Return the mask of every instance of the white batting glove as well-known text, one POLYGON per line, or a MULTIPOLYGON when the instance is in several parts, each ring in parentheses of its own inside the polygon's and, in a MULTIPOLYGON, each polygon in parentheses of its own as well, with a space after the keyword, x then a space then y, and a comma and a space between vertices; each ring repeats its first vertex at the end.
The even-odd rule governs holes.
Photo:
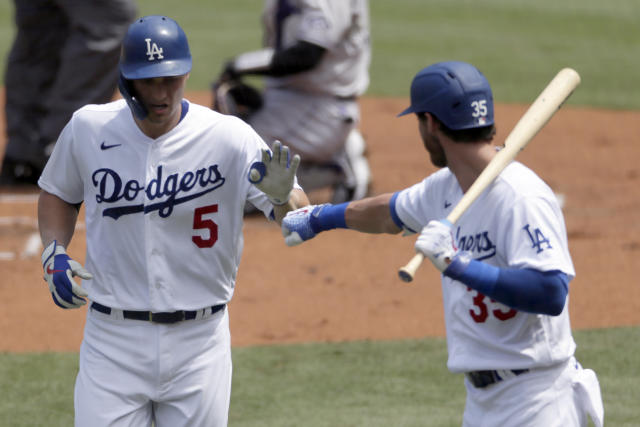
POLYGON ((62 308, 78 308, 86 304, 84 297, 88 297, 88 293, 73 280, 74 275, 86 280, 92 279, 92 274, 87 271, 81 264, 71 259, 66 253, 65 248, 54 241, 45 248, 42 254, 42 261, 44 272, 44 280, 48 283, 51 294, 55 304, 62 308))
POLYGON ((442 272, 447 268, 452 260, 458 252, 453 236, 452 229, 452 224, 446 220, 438 221, 432 220, 422 230, 415 244, 415 250, 422 253, 431 260, 435 267, 442 272))
POLYGON ((288 147, 281 144, 281 142, 276 140, 273 144, 271 151, 265 149, 262 153, 262 161, 253 163, 249 172, 249 181, 266 194, 273 205, 285 205, 288 201, 292 190, 297 169, 300 162, 300 158, 297 154, 290 158, 290 151, 288 147))

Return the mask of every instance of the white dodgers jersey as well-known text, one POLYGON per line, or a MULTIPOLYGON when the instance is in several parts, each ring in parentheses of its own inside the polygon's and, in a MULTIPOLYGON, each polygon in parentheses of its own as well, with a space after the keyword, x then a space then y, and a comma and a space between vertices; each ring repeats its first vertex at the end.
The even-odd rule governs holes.
POLYGON ((369 83, 368 69, 371 56, 368 0, 266 0, 263 13, 264 45, 277 51, 290 47, 299 41, 304 41, 323 47, 326 51, 319 65, 311 70, 288 76, 267 79, 266 86, 293 88, 305 92, 343 97, 359 96, 365 92, 369 83))
POLYGON ((87 239, 86 267, 94 277, 81 285, 89 292, 89 299, 114 308, 157 311, 194 310, 227 302, 231 299, 243 245, 243 210, 246 199, 267 212, 272 208, 263 193, 248 182, 247 175, 251 164, 261 158, 261 150, 267 146, 254 131, 240 119, 222 115, 202 106, 182 101, 187 112, 174 129, 156 139, 149 138, 138 128, 124 99, 103 105, 89 105, 77 111, 64 129, 39 182, 41 188, 74 205, 84 201, 87 239))
MULTIPOLYGON (((573 279, 575 273, 568 249, 567 234, 561 210, 551 189, 528 168, 517 162, 511 162, 487 190, 481 194, 453 227, 454 239, 459 249, 470 252, 474 259, 502 268, 529 268, 541 271, 560 270, 573 279)), ((569 321, 568 300, 562 313, 558 317, 518 311, 495 301, 453 279, 443 276, 442 287, 448 350, 448 368, 454 372, 501 369, 523 369, 547 366, 566 360, 573 355, 575 348, 569 321)), ((444 168, 417 184, 399 193, 395 205, 396 214, 409 230, 419 232, 429 221, 445 218, 463 195, 456 178, 448 168, 444 168)))

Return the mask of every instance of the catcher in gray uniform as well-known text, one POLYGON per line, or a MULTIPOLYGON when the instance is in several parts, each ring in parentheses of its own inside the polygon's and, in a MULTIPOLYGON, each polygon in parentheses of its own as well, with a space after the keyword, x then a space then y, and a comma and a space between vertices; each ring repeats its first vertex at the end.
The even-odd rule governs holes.
POLYGON ((371 179, 370 169, 365 154, 365 141, 358 129, 360 118, 358 97, 364 93, 369 83, 368 69, 370 61, 369 12, 367 0, 265 0, 263 15, 264 49, 241 54, 227 62, 221 75, 213 85, 214 99, 213 108, 224 113, 240 116, 250 124, 265 141, 280 140, 303 159, 297 173, 299 182, 307 192, 326 187, 333 188, 332 201, 336 203, 363 198, 367 194, 371 179), (242 75, 255 74, 265 76, 263 94, 241 82, 242 75))

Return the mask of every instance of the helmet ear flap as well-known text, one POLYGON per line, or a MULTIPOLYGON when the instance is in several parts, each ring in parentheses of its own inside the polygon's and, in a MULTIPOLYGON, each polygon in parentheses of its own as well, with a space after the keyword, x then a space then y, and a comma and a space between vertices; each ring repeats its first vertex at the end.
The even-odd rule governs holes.
POLYGON ((118 88, 121 94, 126 101, 134 116, 140 120, 144 120, 148 113, 146 109, 142 103, 133 95, 133 86, 130 80, 125 79, 121 72, 120 74, 118 84, 118 88))

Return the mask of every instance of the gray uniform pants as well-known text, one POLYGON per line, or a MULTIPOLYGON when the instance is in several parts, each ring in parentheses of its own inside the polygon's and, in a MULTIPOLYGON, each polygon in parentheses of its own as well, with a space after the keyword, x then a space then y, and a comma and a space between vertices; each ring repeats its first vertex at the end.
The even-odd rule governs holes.
POLYGON ((15 12, 16 36, 8 57, 5 77, 6 101, 5 105, 8 141, 5 152, 5 159, 17 162, 26 162, 38 169, 42 168, 47 159, 45 147, 57 140, 59 134, 75 110, 86 104, 107 102, 112 99, 117 85, 120 45, 129 25, 136 17, 137 10, 134 0, 14 0, 15 12))

